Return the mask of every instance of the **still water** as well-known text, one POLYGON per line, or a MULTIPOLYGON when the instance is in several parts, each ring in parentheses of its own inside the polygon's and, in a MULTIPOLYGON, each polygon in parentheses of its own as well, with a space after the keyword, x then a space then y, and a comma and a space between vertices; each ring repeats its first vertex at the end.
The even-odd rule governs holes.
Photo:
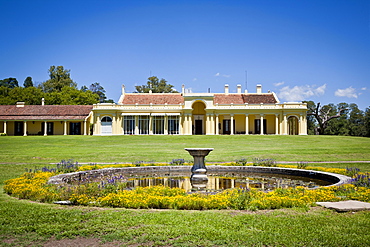
POLYGON ((245 189, 255 188, 264 191, 270 191, 279 188, 285 188, 301 186, 312 188, 329 185, 332 183, 321 180, 297 176, 282 175, 276 174, 268 174, 248 173, 238 174, 232 173, 234 174, 208 175, 208 181, 205 182, 203 186, 195 185, 193 187, 190 179, 191 174, 185 174, 182 176, 166 176, 166 175, 154 177, 136 177, 128 178, 127 182, 127 188, 154 186, 161 185, 173 188, 182 188, 189 192, 196 190, 217 191, 233 188, 247 188, 245 189))

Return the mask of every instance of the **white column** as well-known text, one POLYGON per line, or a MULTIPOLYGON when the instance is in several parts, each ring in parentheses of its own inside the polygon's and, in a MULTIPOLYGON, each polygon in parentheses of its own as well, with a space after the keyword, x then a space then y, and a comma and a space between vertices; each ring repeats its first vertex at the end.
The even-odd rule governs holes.
POLYGON ((249 114, 245 114, 245 134, 248 135, 249 135, 249 114))
POLYGON ((181 114, 179 117, 179 135, 183 134, 183 127, 182 129, 183 124, 182 123, 183 117, 181 114))
POLYGON ((97 129, 96 127, 97 131, 97 134, 101 134, 101 116, 98 116, 97 119, 98 119, 97 124, 97 129))
POLYGON ((64 124, 64 135, 67 135, 67 122, 65 119, 64 124))
POLYGON ((210 114, 210 133, 213 135, 215 135, 215 125, 214 118, 214 114, 210 114))
POLYGON ((230 135, 234 135, 234 114, 230 114, 231 120, 230 119, 231 123, 230 126, 231 130, 230 131, 230 135))
POLYGON ((87 135, 86 126, 87 128, 86 124, 88 124, 86 122, 88 121, 84 120, 83 125, 84 131, 83 129, 83 134, 86 135, 87 135))
POLYGON ((135 118, 135 127, 134 134, 137 135, 139 134, 138 117, 138 115, 136 115, 135 118))
POLYGON ((206 114, 206 118, 205 119, 206 123, 206 127, 205 134, 208 135, 210 134, 210 115, 208 114, 206 114))
POLYGON ((287 132, 288 127, 287 122, 287 116, 285 113, 283 116, 283 134, 286 135, 287 135, 288 131, 287 132))
POLYGON ((275 135, 279 135, 279 114, 275 114, 276 118, 275 119, 275 135))
POLYGON ((27 136, 27 121, 24 121, 24 131, 23 129, 24 133, 24 136, 27 136))
POLYGON ((3 123, 4 129, 4 133, 7 134, 7 121, 4 121, 4 125, 3 123))
POLYGON ((219 114, 216 114, 216 127, 215 125, 216 129, 216 135, 219 135, 219 114))
POLYGON ((263 119, 264 121, 264 116, 262 113, 260 116, 260 135, 264 135, 264 126, 263 121, 264 123, 263 119))
POLYGON ((44 121, 44 136, 47 136, 47 121, 44 121))
POLYGON ((205 118, 205 134, 208 135, 209 133, 209 114, 206 113, 205 118))
POLYGON ((153 135, 153 128, 152 127, 153 123, 153 119, 152 115, 150 115, 149 120, 149 135, 153 135))
POLYGON ((302 135, 307 135, 307 122, 306 115, 303 114, 302 117, 302 122, 303 120, 302 125, 302 135))
POLYGON ((189 134, 192 135, 193 134, 192 121, 193 123, 192 119, 192 115, 190 113, 188 116, 188 126, 189 134))
POLYGON ((183 134, 186 135, 188 134, 188 129, 187 118, 187 114, 183 114, 183 134))
POLYGON ((303 117, 301 113, 300 115, 299 122, 298 126, 299 124, 299 131, 298 135, 301 135, 303 131, 303 117))
POLYGON ((165 116, 164 119, 164 134, 167 135, 168 135, 168 116, 165 116))
POLYGON ((112 115, 112 134, 117 134, 117 120, 116 113, 112 115))

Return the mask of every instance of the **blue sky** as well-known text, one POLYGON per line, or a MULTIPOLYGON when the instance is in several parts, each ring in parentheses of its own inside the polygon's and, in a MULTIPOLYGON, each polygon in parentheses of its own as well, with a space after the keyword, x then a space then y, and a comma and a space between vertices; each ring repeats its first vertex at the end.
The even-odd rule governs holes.
POLYGON ((222 92, 225 84, 229 84, 231 92, 236 92, 236 85, 240 84, 251 92, 255 92, 256 84, 262 84, 264 93, 268 90, 276 92, 281 102, 311 100, 324 104, 345 102, 358 104, 362 110, 370 106, 370 0, 334 0, 270 1, 266 0, 256 1, 118 1, 108 0, 102 1, 0 0, 1 15, 0 29, 2 36, 0 40, 0 79, 15 77, 22 86, 26 76, 32 76, 34 83, 48 80, 48 70, 51 65, 61 65, 71 70, 71 78, 81 86, 99 82, 106 90, 108 97, 118 101, 121 85, 125 84, 127 91, 135 91, 135 85, 144 85, 150 75, 165 79, 179 91, 182 84, 191 92, 222 92))

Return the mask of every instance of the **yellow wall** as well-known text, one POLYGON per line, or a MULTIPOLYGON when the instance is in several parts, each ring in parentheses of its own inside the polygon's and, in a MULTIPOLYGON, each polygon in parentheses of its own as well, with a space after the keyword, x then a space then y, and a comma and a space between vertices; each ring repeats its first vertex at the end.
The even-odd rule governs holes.
POLYGON ((245 133, 245 115, 234 115, 235 125, 236 125, 235 128, 235 133, 233 134, 241 133, 241 132, 245 133))
POLYGON ((195 102, 192 107, 193 109, 193 110, 192 114, 197 115, 202 115, 206 114, 205 109, 205 104, 202 102, 195 102))
POLYGON ((14 126, 15 126, 13 121, 10 122, 9 120, 7 123, 7 135, 14 135, 14 126))

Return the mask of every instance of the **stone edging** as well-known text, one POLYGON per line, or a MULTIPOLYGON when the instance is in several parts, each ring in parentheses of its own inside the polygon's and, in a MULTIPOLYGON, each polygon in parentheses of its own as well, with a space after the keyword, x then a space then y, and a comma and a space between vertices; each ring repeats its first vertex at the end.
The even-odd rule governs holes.
MULTIPOLYGON (((86 177, 94 176, 94 177, 114 175, 131 175, 151 174, 155 177, 158 173, 175 175, 186 172, 190 172, 191 166, 147 166, 143 167, 134 167, 112 168, 107 168, 96 170, 83 171, 63 174, 59 174, 48 179, 48 184, 60 184, 67 183, 71 181, 78 181, 86 177)), ((307 177, 328 181, 334 183, 328 186, 335 186, 345 184, 350 182, 351 178, 347 176, 333 173, 309 170, 289 168, 272 167, 250 166, 231 166, 211 165, 207 167, 208 172, 251 172, 273 174, 289 175, 307 177)))

